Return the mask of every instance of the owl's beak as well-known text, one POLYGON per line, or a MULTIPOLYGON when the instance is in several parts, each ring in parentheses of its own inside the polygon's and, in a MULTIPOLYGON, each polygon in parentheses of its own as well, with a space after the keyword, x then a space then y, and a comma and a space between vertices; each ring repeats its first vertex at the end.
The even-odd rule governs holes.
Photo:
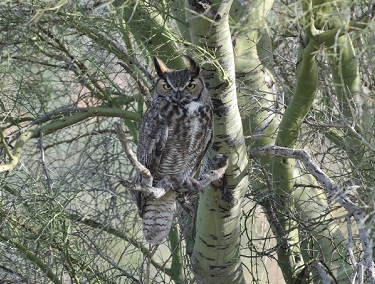
POLYGON ((177 100, 180 101, 181 99, 181 92, 179 89, 177 92, 177 100))

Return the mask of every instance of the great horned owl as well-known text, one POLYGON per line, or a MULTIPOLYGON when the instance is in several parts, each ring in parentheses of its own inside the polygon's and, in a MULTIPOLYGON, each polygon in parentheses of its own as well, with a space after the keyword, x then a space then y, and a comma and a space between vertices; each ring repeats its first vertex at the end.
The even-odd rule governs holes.
MULTIPOLYGON (((169 69, 158 57, 154 58, 155 68, 158 76, 155 89, 154 98, 151 106, 144 115, 141 127, 137 152, 137 157, 140 162, 149 169, 153 177, 153 186, 172 189, 159 199, 148 198, 140 192, 133 192, 143 223, 143 230, 145 238, 149 243, 155 245, 164 242, 169 232, 173 222, 175 209, 175 202, 177 195, 176 189, 193 187, 198 184, 192 177, 198 168, 203 157, 211 144, 213 133, 213 107, 199 67, 191 57, 185 55, 186 69, 182 70, 169 69)), ((137 174, 136 181, 142 183, 140 174, 137 174)))

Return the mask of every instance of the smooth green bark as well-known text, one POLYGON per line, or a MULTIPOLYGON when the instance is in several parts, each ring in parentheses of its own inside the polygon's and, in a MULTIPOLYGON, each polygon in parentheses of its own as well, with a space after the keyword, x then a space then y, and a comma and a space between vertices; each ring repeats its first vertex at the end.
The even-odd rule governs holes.
POLYGON ((349 33, 338 38, 336 43, 332 47, 328 49, 328 55, 330 59, 333 80, 336 90, 336 95, 338 102, 336 107, 340 107, 339 111, 344 115, 344 124, 353 125, 357 134, 347 128, 344 139, 346 146, 346 152, 355 170, 364 170, 363 175, 372 168, 368 161, 368 155, 366 155, 367 148, 362 141, 371 142, 371 133, 367 130, 372 128, 373 124, 373 116, 366 111, 366 103, 361 95, 362 89, 361 81, 359 72, 358 61, 349 33), (363 137, 360 140, 359 136, 363 137))
POLYGON ((171 247, 171 251, 172 255, 170 273, 171 279, 173 279, 176 284, 183 283, 184 283, 185 279, 184 280, 183 265, 182 254, 180 244, 181 244, 181 240, 180 240, 178 227, 172 227, 170 232, 169 235, 169 240, 171 247))
POLYGON ((173 35, 166 22, 167 17, 165 3, 161 1, 160 3, 154 2, 150 3, 145 1, 131 1, 125 5, 123 1, 117 1, 113 4, 122 10, 124 22, 125 21, 123 29, 130 32, 140 46, 144 46, 151 55, 156 55, 168 62, 168 65, 173 68, 179 68, 182 64, 178 46, 177 45, 174 40, 175 36, 173 35))
MULTIPOLYGON (((276 158, 273 161, 272 175, 273 179, 273 186, 276 202, 281 209, 277 212, 278 218, 283 229, 284 235, 278 237, 278 243, 282 246, 278 250, 278 259, 285 279, 287 283, 291 283, 297 279, 303 268, 303 260, 299 246, 300 239, 299 238, 298 224, 292 216, 296 214, 294 190, 295 175, 294 164, 294 159, 276 158)), ((297 76, 294 94, 283 116, 279 129, 275 145, 292 148, 296 147, 297 139, 300 128, 303 121, 311 107, 316 94, 317 86, 318 65, 316 61, 314 52, 318 47, 311 41, 306 43, 306 46, 300 48, 300 55, 297 67, 297 76)))
POLYGON ((279 116, 275 114, 277 113, 276 97, 277 93, 271 65, 272 60, 272 47, 267 28, 266 18, 272 6, 274 1, 266 0, 259 0, 244 7, 242 2, 236 1, 231 10, 231 15, 232 19, 237 25, 233 33, 235 34, 236 70, 236 76, 238 95, 238 99, 245 136, 249 136, 246 142, 248 146, 259 147, 274 144, 276 130, 279 124, 279 116), (245 23, 240 20, 247 14, 245 23))
POLYGON ((239 249, 240 237, 240 220, 244 193, 247 188, 247 165, 246 150, 240 120, 240 116, 237 104, 234 59, 228 17, 232 1, 212 1, 210 10, 204 14, 200 11, 190 11, 195 8, 189 5, 186 17, 188 20, 192 42, 204 48, 209 54, 208 62, 202 66, 214 107, 215 121, 214 131, 215 135, 214 144, 212 148, 211 157, 217 152, 229 154, 229 166, 224 178, 224 185, 206 188, 200 195, 196 223, 196 237, 191 259, 193 271, 198 283, 245 283, 241 262, 239 249))
MULTIPOLYGON (((349 281, 348 277, 352 272, 352 268, 344 261, 335 256, 346 254, 346 242, 337 224, 328 222, 330 215, 322 214, 321 209, 328 206, 327 200, 319 189, 309 189, 305 187, 294 189, 295 178, 300 175, 292 160, 288 159, 276 158, 273 164, 273 172, 274 190, 281 205, 290 209, 289 213, 281 212, 279 216, 286 234, 286 243, 293 246, 290 251, 281 249, 277 252, 285 280, 293 282, 297 279, 302 268, 315 258, 324 259, 331 276, 340 281, 349 281), (306 237, 297 233, 297 224, 292 217, 299 212, 306 221, 317 218, 321 219, 320 225, 315 227, 312 231, 315 237, 309 241, 305 238, 300 245, 300 238, 306 237), (333 235, 337 241, 336 246, 332 246, 330 239, 333 235)), ((331 56, 337 60, 332 74, 334 78, 339 78, 342 87, 344 76, 348 81, 346 87, 349 93, 358 94, 358 84, 359 80, 357 63, 349 39, 341 40, 345 36, 337 37, 343 27, 336 24, 344 21, 335 17, 331 18, 331 6, 325 1, 304 1, 304 8, 306 12, 305 45, 301 51, 297 67, 297 77, 294 95, 283 116, 278 135, 276 145, 294 148, 297 144, 298 134, 301 128, 302 123, 311 107, 314 99, 317 88, 318 65, 315 59, 315 53, 323 42, 334 47, 334 52, 331 56), (329 26, 330 30, 320 31, 315 28, 327 27, 326 22, 330 18, 329 26), (347 49, 339 51, 344 41, 347 49), (346 67, 343 73, 342 63, 346 67)), ((333 138, 337 145, 343 145, 343 138, 337 136, 335 132, 331 132, 328 136, 333 138)), ((303 176, 299 180, 300 184, 308 184, 309 176, 303 176)), ((345 92, 341 91, 341 96, 345 96, 345 92)))
POLYGON ((16 167, 19 161, 24 144, 30 139, 39 137, 39 133, 41 132, 46 135, 56 132, 56 131, 75 124, 88 118, 101 116, 108 117, 119 117, 125 119, 125 120, 140 121, 141 119, 140 115, 132 112, 119 109, 111 109, 103 107, 89 107, 91 108, 80 109, 77 113, 70 115, 72 112, 68 112, 67 116, 59 120, 56 120, 37 128, 23 132, 20 136, 16 141, 15 145, 12 152, 12 158, 8 164, 0 165, 0 172, 11 171, 16 167))

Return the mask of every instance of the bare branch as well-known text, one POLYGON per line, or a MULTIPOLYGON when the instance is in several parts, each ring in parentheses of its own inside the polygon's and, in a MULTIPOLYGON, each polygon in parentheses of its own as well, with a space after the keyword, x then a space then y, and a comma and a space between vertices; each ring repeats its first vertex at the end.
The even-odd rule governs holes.
POLYGON ((336 201, 347 210, 348 214, 353 217, 357 224, 359 235, 364 253, 363 263, 368 273, 371 283, 375 283, 375 271, 374 262, 372 258, 373 252, 372 244, 373 242, 369 235, 369 231, 365 223, 367 216, 357 205, 353 203, 337 185, 314 163, 310 155, 304 149, 293 149, 275 146, 268 146, 253 149, 249 152, 251 157, 265 157, 274 156, 298 159, 303 163, 307 171, 315 177, 315 178, 329 194, 332 199, 336 201))
POLYGON ((146 180, 146 184, 151 187, 152 185, 153 178, 149 170, 143 165, 139 162, 136 156, 130 147, 125 135, 124 131, 119 123, 115 122, 114 126, 117 132, 118 137, 125 152, 128 158, 134 167, 139 171, 142 176, 142 178, 146 180))
POLYGON ((314 268, 315 268, 319 275, 323 284, 330 284, 331 282, 321 262, 316 260, 313 263, 314 268))
POLYGON ((209 184, 222 178, 228 166, 228 155, 224 154, 218 154, 213 158, 211 159, 207 158, 205 159, 203 167, 199 177, 197 180, 200 184, 202 188, 203 188, 209 185, 209 184))
MULTIPOLYGON (((141 184, 132 182, 121 178, 119 178, 122 184, 130 190, 139 191, 148 196, 152 198, 158 198, 162 197, 165 193, 172 189, 168 188, 158 188, 152 186, 153 178, 149 170, 142 164, 138 160, 135 154, 130 147, 126 137, 124 131, 119 123, 115 122, 114 126, 118 135, 118 137, 127 156, 131 163, 139 172, 142 176, 142 180, 146 181, 141 184)), ((204 164, 203 169, 197 181, 200 184, 200 188, 204 188, 211 183, 220 179, 224 175, 225 171, 228 166, 228 156, 224 154, 218 154, 212 159, 206 159, 204 164)), ((182 188, 177 190, 179 193, 184 193, 189 191, 186 189, 182 188)))
POLYGON ((119 61, 118 64, 122 66, 126 71, 135 81, 138 85, 143 98, 148 108, 149 107, 151 106, 152 99, 149 89, 144 83, 135 73, 128 65, 121 61, 119 61))
MULTIPOLYGON (((228 166, 228 155, 224 154, 218 154, 213 158, 211 159, 207 157, 205 158, 203 166, 197 181, 202 189, 212 183, 213 186, 219 186, 226 170, 228 166)), ((183 194, 177 197, 180 204, 183 208, 189 215, 190 217, 195 218, 195 212, 196 208, 195 204, 191 200, 191 196, 189 195, 183 194)))
POLYGON ((165 195, 170 189, 158 188, 142 184, 134 183, 128 180, 118 177, 120 181, 121 184, 127 188, 132 191, 138 191, 151 198, 156 199, 157 199, 165 195))
POLYGON ((99 32, 95 32, 91 31, 92 35, 93 35, 101 40, 102 40, 102 42, 106 44, 111 48, 113 52, 117 54, 119 58, 123 58, 124 59, 130 63, 135 65, 147 78, 152 85, 154 85, 154 79, 150 72, 144 67, 143 67, 141 63, 137 60, 129 55, 124 47, 117 41, 116 40, 109 37, 104 34, 99 32))

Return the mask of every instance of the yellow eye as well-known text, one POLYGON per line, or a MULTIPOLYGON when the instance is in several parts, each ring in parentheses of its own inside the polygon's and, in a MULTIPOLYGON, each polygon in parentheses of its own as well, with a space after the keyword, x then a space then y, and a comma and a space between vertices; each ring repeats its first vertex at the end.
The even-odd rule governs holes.
POLYGON ((166 83, 164 85, 163 83, 163 88, 166 90, 171 90, 172 89, 170 85, 166 83))
POLYGON ((196 84, 192 83, 186 86, 188 87, 185 87, 189 90, 191 90, 195 88, 196 84))

